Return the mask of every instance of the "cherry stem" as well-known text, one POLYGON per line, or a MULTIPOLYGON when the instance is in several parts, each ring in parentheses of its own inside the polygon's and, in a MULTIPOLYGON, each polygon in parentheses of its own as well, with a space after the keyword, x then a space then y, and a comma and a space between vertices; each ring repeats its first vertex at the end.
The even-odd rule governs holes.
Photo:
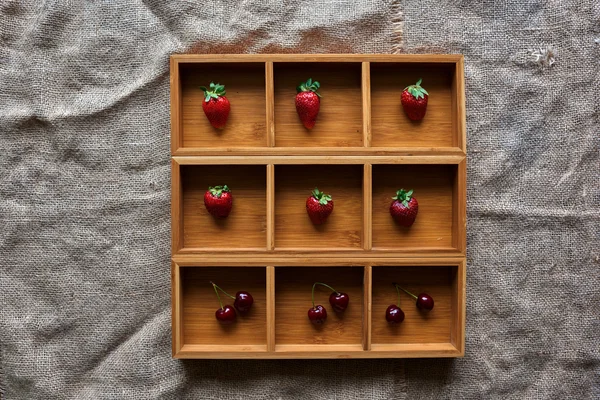
POLYGON ((339 294, 339 292, 335 289, 328 285, 324 283, 319 282, 315 282, 315 285, 320 285, 324 286, 328 288, 337 294, 339 294))
POLYGON ((397 292, 397 306, 400 307, 400 293, 398 285, 394 283, 395 284, 393 284, 397 292))
POLYGON ((320 285, 324 286, 328 288, 337 294, 339 294, 339 292, 330 286, 324 283, 319 282, 315 282, 313 285, 312 290, 312 299, 313 309, 315 308, 314 297, 314 293, 316 285, 320 285))
POLYGON ((217 285, 215 285, 212 281, 210 282, 213 286, 213 290, 214 289, 217 296, 218 300, 220 304, 221 309, 222 311, 224 307, 219 294, 217 290, 217 285))
POLYGON ((393 285, 400 289, 412 297, 416 300, 418 300, 417 296, 408 291, 400 286, 396 283, 394 281, 393 285))
POLYGON ((214 283, 215 282, 210 281, 210 282, 215 288, 216 289, 218 288, 220 290, 226 295, 231 298, 234 299, 236 298, 225 291, 219 286, 214 283))

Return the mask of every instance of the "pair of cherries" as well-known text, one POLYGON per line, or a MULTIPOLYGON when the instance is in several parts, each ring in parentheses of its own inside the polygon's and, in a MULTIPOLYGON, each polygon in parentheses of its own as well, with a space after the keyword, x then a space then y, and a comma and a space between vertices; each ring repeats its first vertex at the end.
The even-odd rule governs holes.
POLYGON ((398 295, 398 304, 393 304, 388 307, 386 311, 386 318, 387 322, 393 325, 401 323, 404 319, 405 315, 399 306, 400 300, 400 290, 405 292, 416 300, 416 306, 419 310, 426 311, 431 311, 434 306, 434 301, 432 297, 426 293, 421 293, 416 296, 410 292, 401 287, 397 283, 393 283, 398 295))
POLYGON ((315 305, 314 297, 315 287, 319 285, 329 288, 332 292, 329 297, 329 302, 334 310, 337 312, 342 312, 346 310, 349 304, 349 298, 348 294, 340 292, 325 283, 315 282, 312 288, 312 308, 308 310, 308 317, 311 323, 315 325, 323 325, 327 318, 327 310, 321 305, 315 305))
POLYGON ((237 315, 236 310, 242 314, 249 312, 253 303, 253 297, 248 291, 238 291, 235 296, 233 296, 226 292, 212 281, 210 281, 215 291, 221 307, 215 311, 215 318, 222 324, 227 325, 234 323, 236 321, 237 315), (226 305, 224 306, 218 291, 219 290, 229 297, 234 299, 234 306, 226 305))

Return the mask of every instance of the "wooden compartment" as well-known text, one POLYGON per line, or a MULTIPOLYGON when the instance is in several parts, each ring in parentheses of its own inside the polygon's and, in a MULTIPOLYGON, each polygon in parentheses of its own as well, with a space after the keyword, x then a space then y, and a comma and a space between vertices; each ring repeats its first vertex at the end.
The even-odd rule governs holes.
POLYGON ((363 283, 364 267, 316 267, 302 266, 300 267, 275 267, 275 350, 283 352, 300 351, 363 351, 363 283), (348 307, 343 313, 337 313, 333 310, 328 301, 331 290, 318 285, 315 291, 315 305, 323 305, 327 311, 327 319, 322 326, 314 326, 307 317, 308 310, 312 307, 311 295, 312 285, 316 282, 323 282, 350 296, 350 302, 348 307))
POLYGON ((441 266, 372 266, 372 284, 371 329, 371 351, 400 351, 429 346, 438 350, 445 349, 462 351, 462 328, 464 300, 464 288, 461 282, 464 274, 462 262, 455 265, 441 266), (389 305, 398 303, 398 296, 392 282, 396 282, 415 295, 425 292, 434 298, 434 308, 430 311, 422 311, 417 308, 415 300, 400 290, 400 307, 405 314, 405 319, 401 324, 391 325, 385 320, 385 312, 389 305))
POLYGON ((459 210, 454 208, 455 199, 459 194, 457 177, 458 165, 447 164, 435 165, 415 165, 404 164, 400 165, 373 165, 373 178, 372 231, 373 249, 382 250, 422 251, 427 250, 431 251, 458 250, 458 231, 460 227, 455 223, 459 210), (418 214, 414 224, 410 227, 403 227, 397 224, 390 215, 389 209, 397 190, 403 188, 407 190, 414 189, 413 195, 418 201, 418 214))
POLYGON ((371 75, 371 111, 372 147, 425 147, 429 148, 462 147, 460 124, 460 115, 457 111, 458 97, 461 93, 457 88, 456 63, 387 63, 371 63, 370 67, 371 75), (423 121, 412 121, 406 116, 401 104, 401 94, 404 88, 417 82, 419 78, 423 79, 422 85, 429 93, 427 111, 423 121))
POLYGON ((358 62, 348 63, 274 63, 274 101, 275 145, 279 147, 346 147, 363 145, 363 118, 361 80, 361 73, 362 64, 358 62), (320 82, 321 106, 315 127, 310 130, 305 129, 297 114, 295 106, 296 87, 309 78, 320 82))
POLYGON ((254 63, 194 63, 182 64, 179 71, 181 96, 180 137, 176 147, 185 149, 202 148, 210 148, 263 147, 267 146, 265 66, 264 62, 254 63), (199 86, 208 86, 212 82, 225 84, 226 95, 231 105, 231 110, 227 124, 224 129, 217 129, 211 126, 202 110, 203 92, 199 86))
POLYGON ((466 133, 464 63, 462 55, 175 55, 171 56, 172 256, 173 358, 239 358, 243 359, 461 357, 464 353, 466 258, 466 133), (231 292, 248 289, 256 299, 253 314, 226 328, 214 319, 218 305, 210 279, 231 292), (225 84, 232 111, 226 129, 213 130, 203 113, 201 87, 212 81, 225 84), (306 314, 311 305, 311 285, 318 280, 350 294, 350 309, 338 316, 328 304, 329 291, 318 290, 317 301, 328 309, 328 320, 322 328, 311 325, 306 314), (321 82, 321 110, 314 130, 304 129, 295 110, 296 85, 310 77, 321 82), (435 297, 435 309, 427 315, 418 313, 411 298, 402 294, 401 305, 407 317, 401 326, 389 328, 383 314, 388 305, 397 300, 393 280, 416 292, 425 291, 435 297), (421 77, 430 95, 427 114, 421 123, 409 122, 400 105, 401 91, 421 77), (410 229, 397 226, 388 212, 393 197, 399 188, 413 189, 420 206, 416 222, 410 229), (215 220, 204 208, 203 197, 208 187, 224 184, 233 189, 233 210, 226 220, 215 220), (315 187, 333 196, 334 210, 325 225, 313 226, 306 212, 305 202, 315 187))
POLYGON ((362 249, 363 226, 362 221, 363 211, 363 165, 275 165, 275 236, 274 240, 276 249, 362 249), (323 225, 313 225, 308 216, 306 209, 306 201, 315 187, 331 195, 334 203, 334 208, 332 213, 323 225))
MULTIPOLYGON (((184 351, 208 352, 223 351, 227 352, 236 351, 267 351, 267 334, 266 271, 265 267, 238 267, 217 266, 213 267, 182 267, 179 272, 181 301, 180 330, 181 345, 184 351), (244 314, 237 313, 237 319, 235 323, 230 325, 223 325, 216 320, 215 311, 221 307, 210 281, 214 282, 234 297, 237 291, 244 290, 250 292, 254 300, 254 304, 248 313, 244 314)), ((233 300, 220 293, 224 305, 233 305, 233 300)))
POLYGON ((203 250, 244 249, 248 250, 257 249, 266 249, 266 165, 181 165, 181 246, 184 251, 203 250), (229 185, 233 198, 233 206, 230 215, 224 219, 217 219, 208 213, 204 205, 204 195, 209 186, 224 185, 229 185))

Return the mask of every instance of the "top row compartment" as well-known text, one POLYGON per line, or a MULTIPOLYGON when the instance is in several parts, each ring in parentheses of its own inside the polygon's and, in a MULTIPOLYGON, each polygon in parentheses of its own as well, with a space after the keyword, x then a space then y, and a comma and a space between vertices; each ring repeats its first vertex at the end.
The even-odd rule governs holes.
POLYGON ((331 56, 265 55, 173 55, 171 61, 172 155, 258 154, 278 153, 301 154, 316 151, 383 153, 432 154, 465 152, 464 133, 464 85, 462 56, 400 55, 363 56, 343 55, 331 56), (212 81, 225 85, 232 108, 227 125, 223 130, 212 128, 202 110, 203 93, 199 86, 207 86, 212 81), (321 107, 316 126, 311 130, 304 129, 296 113, 294 100, 297 85, 309 78, 321 82, 321 107), (409 121, 402 109, 400 98, 403 88, 413 83, 423 77, 423 85, 430 94, 426 117, 420 122, 409 121))

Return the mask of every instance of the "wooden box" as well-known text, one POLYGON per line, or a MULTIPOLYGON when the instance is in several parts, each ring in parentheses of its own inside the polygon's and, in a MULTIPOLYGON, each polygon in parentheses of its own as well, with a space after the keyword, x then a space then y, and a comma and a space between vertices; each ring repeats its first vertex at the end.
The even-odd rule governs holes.
POLYGON ((466 254, 466 163, 464 71, 462 55, 172 55, 171 60, 172 242, 172 300, 173 356, 177 358, 342 358, 461 357, 464 353, 466 254), (256 300, 251 311, 229 326, 219 325, 214 314, 219 305, 210 280, 232 292, 248 290, 256 300), (295 87, 310 77, 321 82, 321 108, 315 128, 307 131, 298 120, 294 105, 295 87), (232 111, 225 129, 213 129, 202 112, 202 90, 212 81, 225 84, 232 111), (316 290, 317 301, 328 308, 328 319, 322 327, 313 326, 306 316, 311 304, 311 288, 314 281, 323 281, 350 295, 350 305, 342 315, 330 310, 327 291, 316 290), (401 282, 409 291, 430 293, 436 304, 430 313, 419 312, 410 296, 401 296, 400 305, 406 316, 403 323, 392 327, 385 321, 385 309, 398 300, 392 281, 401 282), (413 189, 420 206, 416 222, 411 228, 398 227, 388 213, 392 197, 399 188, 413 189), (421 78, 430 96, 424 121, 411 122, 400 107, 401 90, 421 78), (203 196, 209 186, 228 184, 235 200, 231 214, 225 220, 216 220, 204 209, 203 196), (314 226, 306 215, 305 201, 315 186, 334 196, 335 210, 324 225, 314 226))

